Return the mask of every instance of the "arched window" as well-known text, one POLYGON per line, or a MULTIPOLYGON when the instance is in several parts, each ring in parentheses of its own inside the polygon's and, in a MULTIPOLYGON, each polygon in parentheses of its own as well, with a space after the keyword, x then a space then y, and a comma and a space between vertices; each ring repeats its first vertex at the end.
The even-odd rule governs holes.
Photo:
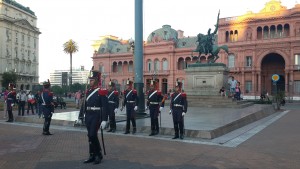
POLYGON ((269 27, 267 26, 265 26, 263 30, 263 35, 264 39, 268 39, 269 37, 269 27))
POLYGON ((270 28, 270 38, 276 38, 276 29, 275 25, 272 25, 270 28))
POLYGON ((235 67, 235 58, 234 54, 230 54, 228 57, 228 67, 231 68, 235 67))
POLYGON ((163 62, 163 70, 168 70, 168 63, 167 59, 164 59, 163 62))
POLYGON ((184 59, 183 58, 179 58, 178 61, 178 70, 183 70, 184 68, 184 59))
POLYGON ((259 27, 257 29, 257 39, 260 40, 262 39, 262 29, 263 28, 259 27))
POLYGON ((284 30, 283 37, 289 37, 290 35, 290 29, 289 24, 285 24, 284 26, 284 30))
POLYGON ((128 70, 128 72, 133 72, 133 61, 129 61, 128 70))
POLYGON ((283 32, 283 28, 282 25, 278 25, 277 28, 277 37, 282 37, 283 32))
POLYGON ((238 31, 236 29, 234 32, 234 40, 235 42, 238 41, 238 31))
POLYGON ((229 33, 230 32, 226 31, 225 36, 225 42, 229 42, 229 33))
POLYGON ((152 61, 149 59, 147 62, 147 71, 150 72, 151 72, 152 66, 152 61))
POLYGON ((155 59, 154 64, 154 71, 156 71, 160 70, 160 63, 158 59, 155 59))

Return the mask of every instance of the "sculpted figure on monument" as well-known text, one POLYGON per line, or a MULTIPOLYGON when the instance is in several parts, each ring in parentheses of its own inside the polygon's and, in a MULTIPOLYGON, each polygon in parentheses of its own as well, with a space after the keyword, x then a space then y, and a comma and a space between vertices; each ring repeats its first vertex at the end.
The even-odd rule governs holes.
POLYGON ((198 47, 192 52, 198 52, 200 58, 201 54, 209 55, 208 54, 212 56, 213 57, 209 57, 213 59, 209 60, 209 63, 213 63, 219 58, 218 54, 220 50, 221 49, 225 50, 226 53, 228 53, 228 49, 227 45, 224 45, 220 46, 214 45, 215 39, 215 35, 217 34, 219 23, 219 19, 220 11, 219 11, 217 19, 217 22, 215 26, 215 30, 211 33, 211 28, 208 29, 208 31, 207 35, 201 34, 200 32, 197 36, 198 47))

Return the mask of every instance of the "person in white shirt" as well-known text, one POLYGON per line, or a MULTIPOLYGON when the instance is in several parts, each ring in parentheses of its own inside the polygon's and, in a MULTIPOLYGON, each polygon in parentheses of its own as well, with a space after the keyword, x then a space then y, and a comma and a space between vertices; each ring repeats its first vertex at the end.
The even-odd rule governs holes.
POLYGON ((230 97, 233 97, 235 93, 235 89, 237 84, 237 82, 234 78, 233 76, 231 81, 229 81, 230 89, 230 97))
POLYGON ((29 115, 29 109, 31 109, 32 113, 33 116, 34 114, 34 110, 33 106, 35 103, 35 101, 34 96, 31 92, 30 90, 27 96, 27 102, 28 106, 27 111, 27 115, 29 115))

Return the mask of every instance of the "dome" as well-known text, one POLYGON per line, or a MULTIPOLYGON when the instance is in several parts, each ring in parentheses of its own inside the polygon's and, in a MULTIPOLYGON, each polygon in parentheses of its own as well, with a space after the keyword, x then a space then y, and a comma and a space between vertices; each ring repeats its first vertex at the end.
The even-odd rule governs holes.
POLYGON ((170 25, 163 25, 162 28, 158 29, 154 31, 148 36, 147 41, 149 43, 155 42, 168 41, 177 41, 178 39, 178 34, 176 30, 172 29, 170 25))

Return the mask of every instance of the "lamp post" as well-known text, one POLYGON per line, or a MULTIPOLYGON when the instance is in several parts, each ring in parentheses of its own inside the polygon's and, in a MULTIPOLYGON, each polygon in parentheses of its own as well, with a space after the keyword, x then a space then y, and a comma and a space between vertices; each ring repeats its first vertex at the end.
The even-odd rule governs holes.
POLYGON ((103 81, 102 86, 103 88, 107 87, 105 85, 105 80, 107 76, 107 75, 104 71, 102 74, 103 81))

